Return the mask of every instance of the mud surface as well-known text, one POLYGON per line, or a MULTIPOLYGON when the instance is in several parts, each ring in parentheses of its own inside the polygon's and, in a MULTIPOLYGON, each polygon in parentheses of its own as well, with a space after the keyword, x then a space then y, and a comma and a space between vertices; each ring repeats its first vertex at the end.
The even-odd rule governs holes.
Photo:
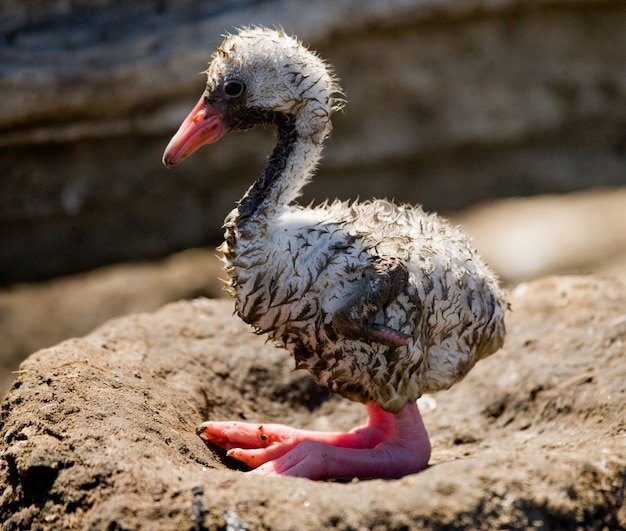
POLYGON ((518 286, 512 293, 506 347, 477 366, 464 381, 447 391, 419 401, 433 444, 432 466, 423 472, 393 481, 316 482, 287 478, 260 478, 246 475, 219 451, 208 447, 195 435, 196 425, 206 419, 246 419, 260 422, 275 421, 322 429, 348 429, 365 418, 364 407, 327 394, 300 371, 295 371, 287 353, 254 336, 232 313, 232 301, 200 299, 172 304, 154 313, 133 315, 113 320, 82 339, 73 339, 34 354, 21 365, 18 377, 2 402, 0 430, 4 439, 0 461, 0 520, 3 530, 32 529, 414 529, 495 529, 532 527, 542 529, 617 529, 626 527, 626 510, 623 505, 626 469, 626 287, 615 280, 573 277, 551 277, 518 286))

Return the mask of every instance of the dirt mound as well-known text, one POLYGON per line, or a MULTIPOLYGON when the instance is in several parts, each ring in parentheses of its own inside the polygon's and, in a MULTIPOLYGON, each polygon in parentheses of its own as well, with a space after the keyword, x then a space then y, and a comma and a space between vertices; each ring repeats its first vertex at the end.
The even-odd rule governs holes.
POLYGON ((238 418, 261 422, 278 421, 321 429, 346 429, 365 418, 364 407, 327 394, 294 366, 287 353, 266 343, 232 315, 232 301, 200 299, 168 305, 155 313, 134 315, 113 320, 83 339, 73 339, 34 354, 23 363, 18 377, 2 402, 0 429, 4 442, 0 463, 0 518, 3 530, 24 529, 342 529, 475 528, 614 529, 626 527, 626 509, 623 505, 626 474, 626 287, 615 281, 591 277, 552 277, 519 286, 512 294, 506 347, 480 364, 465 379, 450 390, 421 400, 422 411, 433 442, 432 466, 423 472, 393 481, 316 482, 289 478, 262 478, 245 475, 219 451, 205 446, 194 432, 202 420, 238 418))

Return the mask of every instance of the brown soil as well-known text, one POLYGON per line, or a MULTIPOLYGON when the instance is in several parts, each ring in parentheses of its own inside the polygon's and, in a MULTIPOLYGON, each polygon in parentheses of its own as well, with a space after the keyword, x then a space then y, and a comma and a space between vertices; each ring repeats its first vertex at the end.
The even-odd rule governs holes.
POLYGON ((260 422, 277 421, 321 429, 346 429, 364 419, 364 407, 327 394, 300 371, 292 371, 293 364, 286 353, 252 334, 232 313, 232 301, 200 299, 172 304, 154 313, 133 315, 113 320, 82 339, 72 339, 32 355, 21 365, 18 377, 2 402, 0 430, 4 439, 0 465, 0 520, 3 530, 32 529, 357 529, 618 529, 626 527, 626 509, 623 505, 626 469, 626 287, 616 281, 592 277, 548 277, 514 289, 505 348, 479 364, 466 379, 448 391, 420 400, 433 445, 432 466, 423 472, 392 481, 315 482, 289 478, 262 478, 246 475, 219 450, 205 446, 195 433, 195 426, 206 419, 247 419, 260 422))

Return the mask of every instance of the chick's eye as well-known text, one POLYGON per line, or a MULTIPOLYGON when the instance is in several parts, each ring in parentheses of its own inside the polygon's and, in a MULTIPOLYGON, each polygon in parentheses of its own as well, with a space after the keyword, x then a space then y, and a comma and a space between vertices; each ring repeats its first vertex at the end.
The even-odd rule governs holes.
POLYGON ((239 97, 243 92, 245 87, 243 83, 239 81, 235 80, 229 80, 224 83, 223 88, 224 92, 228 97, 233 98, 239 97))

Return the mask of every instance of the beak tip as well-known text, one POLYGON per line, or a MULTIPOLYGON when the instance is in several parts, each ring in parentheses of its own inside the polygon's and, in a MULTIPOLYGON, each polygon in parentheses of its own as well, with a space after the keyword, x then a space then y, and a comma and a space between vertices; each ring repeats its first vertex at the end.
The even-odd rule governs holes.
POLYGON ((178 164, 187 157, 186 155, 180 153, 180 150, 176 149, 176 145, 174 143, 174 137, 163 153, 162 162, 166 168, 170 168, 178 164))

